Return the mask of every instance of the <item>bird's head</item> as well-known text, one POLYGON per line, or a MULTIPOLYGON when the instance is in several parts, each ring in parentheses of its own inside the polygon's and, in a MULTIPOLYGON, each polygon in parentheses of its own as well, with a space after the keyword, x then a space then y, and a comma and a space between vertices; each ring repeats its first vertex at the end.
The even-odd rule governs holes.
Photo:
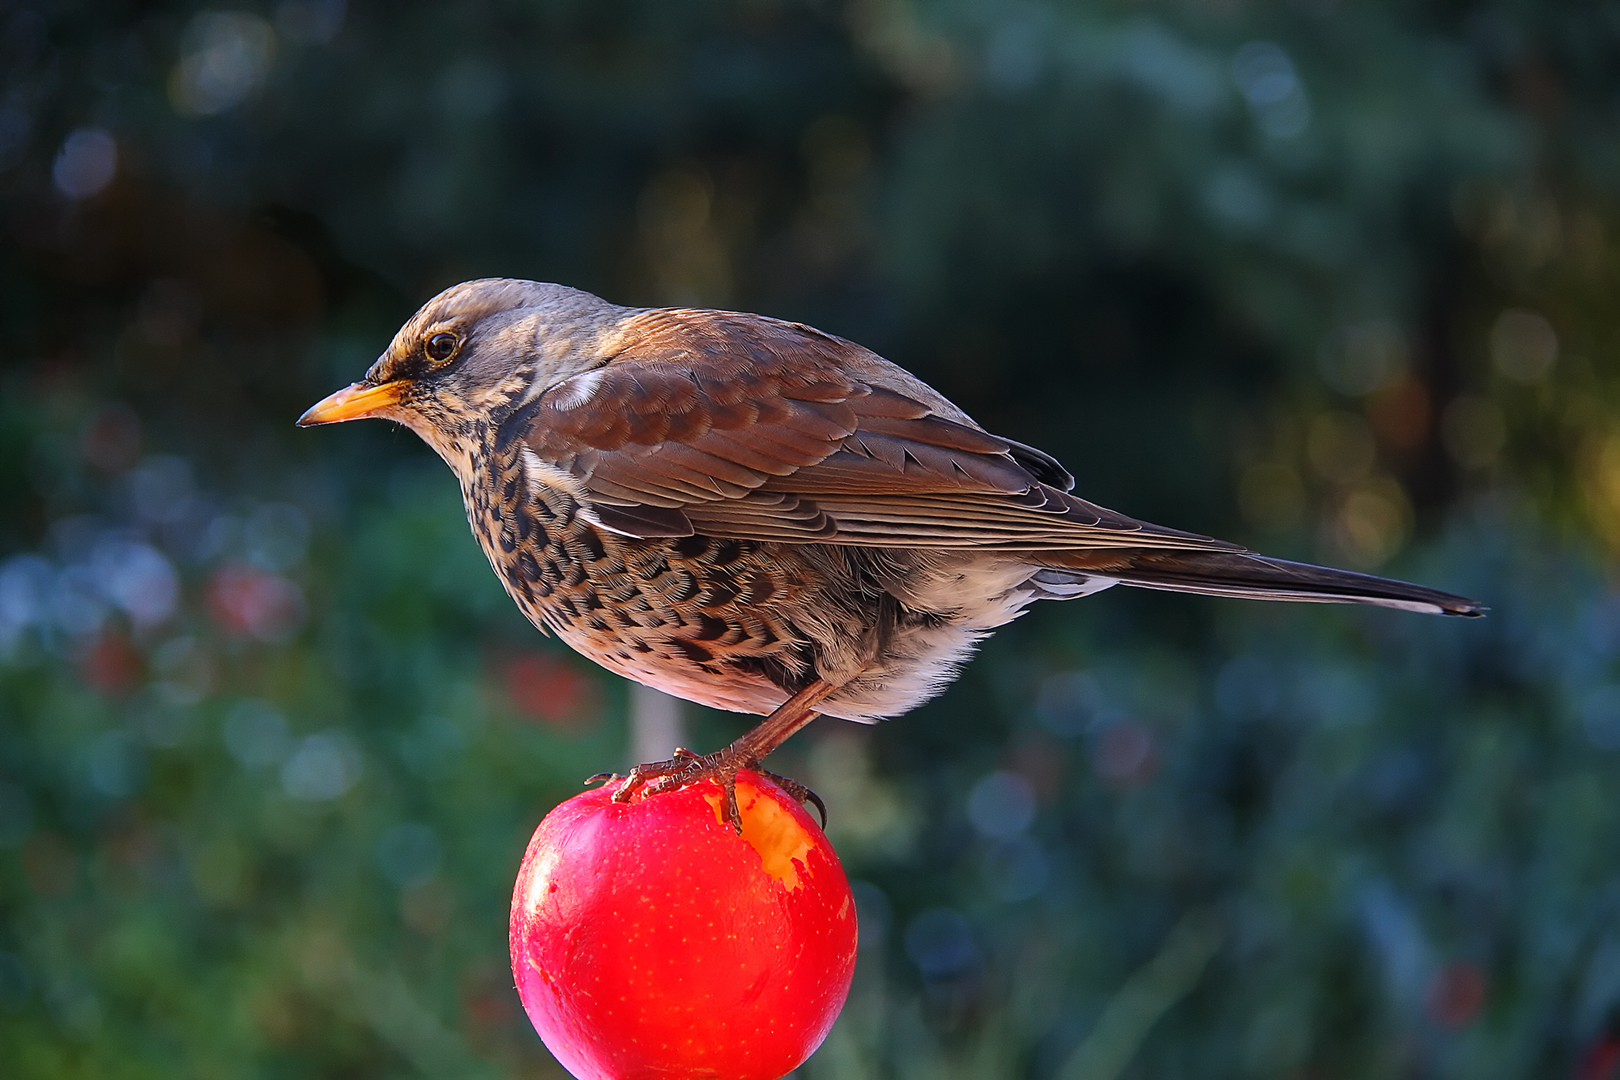
POLYGON ((606 362, 598 344, 622 318, 625 310, 587 293, 559 285, 512 279, 481 279, 456 285, 435 296, 412 316, 361 380, 321 400, 298 419, 300 427, 371 417, 390 418, 415 430, 455 468, 463 461, 471 439, 516 407, 561 380, 606 362))

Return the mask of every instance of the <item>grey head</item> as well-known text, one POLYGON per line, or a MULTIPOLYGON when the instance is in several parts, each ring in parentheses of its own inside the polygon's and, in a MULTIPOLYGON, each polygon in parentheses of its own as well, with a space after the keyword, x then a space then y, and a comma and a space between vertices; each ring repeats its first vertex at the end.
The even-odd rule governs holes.
POLYGON ((448 288, 424 304, 403 326, 362 380, 320 401, 298 420, 302 426, 370 417, 390 418, 412 428, 456 468, 467 437, 555 383, 605 362, 601 344, 631 311, 567 286, 516 279, 490 278, 470 281, 448 288))

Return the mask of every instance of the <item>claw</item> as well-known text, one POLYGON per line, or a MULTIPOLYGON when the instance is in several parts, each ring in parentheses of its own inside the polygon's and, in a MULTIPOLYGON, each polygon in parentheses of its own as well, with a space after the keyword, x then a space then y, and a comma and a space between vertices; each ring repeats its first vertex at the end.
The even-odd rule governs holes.
POLYGON ((825 829, 827 822, 827 811, 824 802, 813 790, 791 778, 755 767, 757 772, 773 781, 798 803, 803 804, 807 802, 814 806, 818 812, 821 828, 825 829))
POLYGON ((589 777, 583 781, 582 786, 587 787, 597 784, 605 783, 619 778, 617 773, 610 772, 600 772, 589 777))
POLYGON ((727 821, 732 827, 737 835, 742 836, 743 828, 736 792, 736 770, 732 769, 723 773, 721 777, 724 793, 726 816, 727 821))
POLYGON ((644 787, 649 795, 677 789, 702 776, 708 760, 684 748, 676 748, 670 760, 636 765, 622 780, 612 797, 615 802, 628 802, 644 787))
MULTIPOLYGON (((645 787, 643 797, 649 797, 674 791, 707 777, 714 777, 721 782, 726 798, 726 819, 738 833, 743 831, 735 791, 735 777, 740 765, 726 761, 726 754, 698 755, 684 748, 677 748, 669 761, 638 767, 631 772, 638 782, 636 788, 645 787)), ((635 793, 627 781, 621 788, 626 800, 635 793)))
POLYGON ((675 747, 669 760, 636 765, 623 778, 614 773, 602 773, 592 777, 587 783, 620 781, 611 796, 613 801, 625 803, 674 791, 709 777, 719 780, 724 792, 725 803, 724 818, 739 835, 744 831, 736 791, 736 773, 742 769, 750 769, 769 779, 800 804, 808 803, 816 808, 824 829, 827 822, 825 802, 807 787, 790 778, 761 769, 758 754, 734 745, 716 753, 701 756, 684 747, 675 747))
POLYGON ((736 773, 744 767, 770 778, 799 803, 815 805, 824 827, 828 818, 825 804, 814 792, 793 780, 761 769, 760 762, 783 741, 816 717, 816 706, 840 686, 818 678, 796 692, 756 726, 720 752, 701 756, 684 747, 675 747, 669 760, 635 766, 622 780, 615 774, 600 774, 587 783, 620 780, 611 797, 613 801, 627 803, 635 799, 670 792, 708 777, 718 779, 725 793, 725 818, 740 835, 743 829, 736 793, 736 773))
MULTIPOLYGON (((815 792, 795 780, 760 768, 757 762, 749 764, 728 761, 725 752, 709 755, 699 755, 678 747, 669 761, 637 765, 622 780, 612 797, 616 802, 629 802, 638 797, 647 798, 674 791, 711 776, 722 784, 725 800, 724 818, 739 835, 743 832, 736 792, 736 773, 746 767, 769 779, 797 802, 814 806, 818 813, 822 828, 826 827, 827 813, 824 802, 815 792)), ((620 778, 614 773, 591 778, 608 781, 620 778)))

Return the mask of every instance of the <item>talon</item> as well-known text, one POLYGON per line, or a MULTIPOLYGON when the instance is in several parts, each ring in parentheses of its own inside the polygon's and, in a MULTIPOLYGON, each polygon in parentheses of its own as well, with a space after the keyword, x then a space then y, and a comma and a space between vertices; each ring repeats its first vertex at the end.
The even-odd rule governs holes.
POLYGON ((609 772, 600 772, 585 779, 582 784, 583 787, 589 787, 596 784, 605 783, 619 778, 617 773, 609 772))
MULTIPOLYGON (((739 770, 747 769, 769 779, 797 802, 814 806, 824 829, 827 822, 827 811, 823 800, 812 790, 792 779, 760 768, 760 754, 734 745, 716 753, 701 756, 684 747, 676 747, 667 761, 636 765, 624 776, 612 796, 613 801, 624 803, 675 791, 706 778, 713 778, 721 783, 725 800, 723 819, 740 835, 744 832, 736 790, 736 775, 739 770)), ((590 782, 620 779, 616 774, 604 773, 592 778, 590 782)))
POLYGON ((700 756, 689 751, 655 767, 662 775, 647 786, 646 794, 650 796, 675 791, 720 770, 718 755, 700 756))
POLYGON ((817 809, 820 822, 820 826, 824 832, 828 820, 826 807, 823 801, 814 791, 807 788, 806 793, 809 802, 817 809))
POLYGON ((627 803, 639 788, 645 784, 645 779, 638 774, 639 766, 628 774, 614 791, 611 800, 620 803, 627 803))
POLYGON ((615 802, 624 803, 629 802, 634 793, 647 782, 643 772, 644 766, 637 765, 626 775, 615 789, 611 798, 615 802))
POLYGON ((671 776, 666 776, 646 786, 646 795, 650 797, 671 792, 677 790, 685 785, 679 777, 671 776))
POLYGON ((811 789, 795 780, 770 771, 756 768, 757 772, 768 778, 780 787, 799 804, 809 803, 815 807, 818 812, 821 828, 825 829, 827 822, 827 811, 823 800, 811 789))
POLYGON ((676 748, 671 759, 662 762, 639 764, 632 768, 612 796, 614 802, 630 802, 640 790, 647 796, 673 791, 701 777, 712 764, 711 758, 703 758, 684 748, 676 748))
POLYGON ((742 835, 743 829, 736 793, 736 769, 729 769, 723 774, 722 781, 725 797, 726 819, 738 835, 742 835))

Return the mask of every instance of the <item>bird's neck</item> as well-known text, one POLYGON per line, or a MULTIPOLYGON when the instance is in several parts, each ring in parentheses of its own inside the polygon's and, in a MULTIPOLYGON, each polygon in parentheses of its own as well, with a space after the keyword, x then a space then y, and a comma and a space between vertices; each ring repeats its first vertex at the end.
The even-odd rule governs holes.
POLYGON ((438 416, 413 409, 401 411, 394 417, 421 437, 446 463, 457 476, 465 490, 473 483, 481 462, 487 458, 490 426, 486 420, 457 415, 438 416))

